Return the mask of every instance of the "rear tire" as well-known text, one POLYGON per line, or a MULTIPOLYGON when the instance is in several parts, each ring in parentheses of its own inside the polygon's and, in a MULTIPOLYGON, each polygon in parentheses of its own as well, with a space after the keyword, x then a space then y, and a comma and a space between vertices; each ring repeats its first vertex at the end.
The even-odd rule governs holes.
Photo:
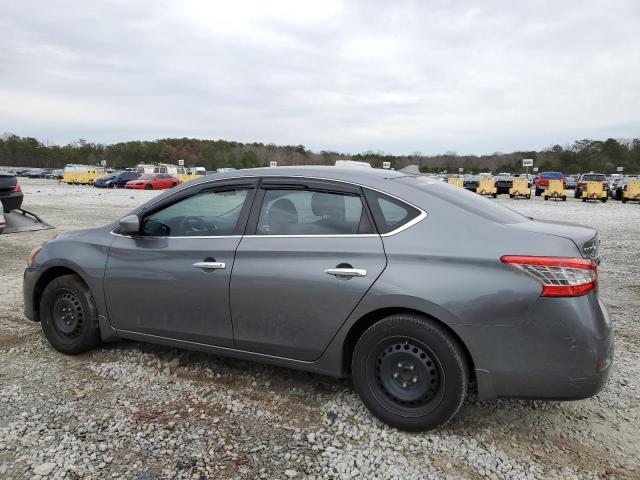
POLYGON ((144 189, 147 190, 153 190, 153 185, 151 184, 145 184, 144 189))
POLYGON ((85 352, 96 347, 101 343, 96 306, 90 291, 83 281, 76 275, 66 275, 54 279, 45 287, 40 303, 40 316, 43 333, 51 345, 58 351, 69 355, 73 355, 85 352))
POLYGON ((379 419, 392 427, 412 431, 430 430, 443 425, 457 413, 467 395, 468 369, 464 352, 456 339, 443 327, 436 322, 413 314, 395 314, 379 321, 365 331, 359 339, 354 349, 351 368, 354 386, 356 391, 367 408, 379 419))

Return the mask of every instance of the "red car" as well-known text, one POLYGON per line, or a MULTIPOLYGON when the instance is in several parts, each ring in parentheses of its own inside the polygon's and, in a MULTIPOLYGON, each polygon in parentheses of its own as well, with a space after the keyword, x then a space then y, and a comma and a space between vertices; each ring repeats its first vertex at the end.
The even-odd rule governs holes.
POLYGON ((564 175, 560 172, 541 172, 536 179, 534 183, 535 187, 535 196, 541 196, 544 191, 548 188, 550 180, 562 180, 564 188, 566 188, 566 180, 564 175))
POLYGON ((168 174, 144 174, 134 180, 129 181, 126 183, 124 188, 129 189, 135 189, 156 190, 172 188, 182 183, 181 180, 168 174))

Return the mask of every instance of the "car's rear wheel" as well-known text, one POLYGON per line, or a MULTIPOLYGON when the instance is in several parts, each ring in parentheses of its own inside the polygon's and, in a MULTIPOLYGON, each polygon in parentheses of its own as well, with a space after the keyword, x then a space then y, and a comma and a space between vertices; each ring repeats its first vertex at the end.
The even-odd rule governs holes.
POLYGON ((43 292, 40 303, 40 315, 42 330, 50 344, 57 350, 63 353, 73 355, 93 349, 100 344, 100 337, 95 303, 89 289, 77 275, 66 275, 54 279, 46 287, 43 292))
POLYGON ((465 355, 456 339, 438 323, 414 314, 396 314, 379 321, 364 332, 355 346, 351 366, 354 386, 362 401, 371 412, 382 421, 396 428, 415 431, 433 429, 445 423, 454 416, 461 406, 467 393, 468 371, 465 355))
POLYGON ((153 185, 151 184, 145 184, 144 189, 147 190, 151 190, 153 189, 153 185))

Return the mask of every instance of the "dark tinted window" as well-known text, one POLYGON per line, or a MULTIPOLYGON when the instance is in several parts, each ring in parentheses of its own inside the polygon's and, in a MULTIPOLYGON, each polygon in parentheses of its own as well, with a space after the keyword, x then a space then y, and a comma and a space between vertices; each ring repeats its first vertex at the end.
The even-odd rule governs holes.
POLYGON ((539 178, 550 179, 563 179, 564 177, 563 173, 557 172, 542 172, 539 176, 541 177, 539 178))
POLYGON ((360 197, 355 195, 305 190, 268 189, 265 194, 256 231, 256 235, 338 235, 368 233, 372 232, 360 197))
POLYGON ((383 234, 388 233, 401 227, 415 218, 420 214, 419 210, 401 201, 382 193, 366 189, 366 195, 369 206, 370 207, 379 233, 383 234))
POLYGON ((603 174, 584 174, 582 177, 581 181, 597 181, 599 182, 606 181, 606 176, 603 174))
POLYGON ((248 188, 235 188, 222 191, 208 191, 199 193, 172 204, 147 216, 143 221, 142 234, 152 236, 220 236, 233 235, 244 203, 249 192, 248 188))

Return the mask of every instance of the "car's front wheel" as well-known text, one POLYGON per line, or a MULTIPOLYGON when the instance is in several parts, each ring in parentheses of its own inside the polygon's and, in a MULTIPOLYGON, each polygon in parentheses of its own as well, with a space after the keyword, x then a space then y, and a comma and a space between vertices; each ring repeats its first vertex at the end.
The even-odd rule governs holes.
POLYGON ((53 279, 43 291, 40 303, 40 319, 43 332, 49 342, 56 350, 69 355, 78 354, 92 349, 100 344, 100 337, 98 325, 96 306, 90 291, 83 281, 77 275, 66 275, 53 279))
POLYGON ((454 416, 461 406, 467 393, 468 369, 464 353, 458 342, 446 329, 436 322, 414 314, 395 314, 376 323, 364 332, 355 346, 351 367, 354 386, 366 407, 378 418, 389 425, 400 429, 416 431, 433 429, 445 423, 454 416))

